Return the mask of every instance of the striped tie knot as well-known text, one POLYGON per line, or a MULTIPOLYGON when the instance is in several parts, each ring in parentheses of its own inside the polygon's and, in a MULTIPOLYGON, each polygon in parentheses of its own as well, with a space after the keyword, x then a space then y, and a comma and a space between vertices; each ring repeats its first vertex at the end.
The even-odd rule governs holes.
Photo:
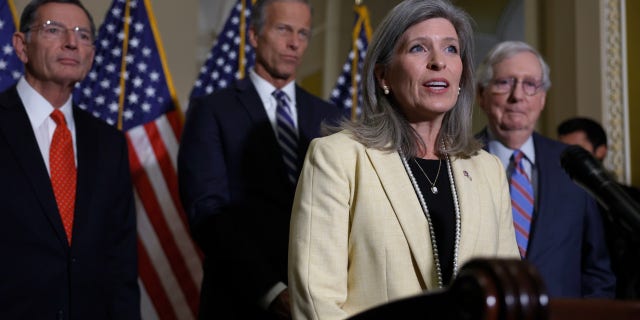
POLYGON ((523 172, 526 176, 526 172, 524 170, 524 163, 522 160, 524 157, 526 160, 524 153, 520 150, 517 149, 513 152, 512 157, 512 163, 514 164, 514 168, 522 169, 522 174, 523 172))
POLYGON ((524 153, 520 150, 516 149, 512 154, 513 162, 517 164, 520 163, 521 159, 524 157, 524 153))
POLYGON ((286 93, 280 90, 275 90, 272 94, 275 98, 277 102, 276 115, 276 136, 282 152, 284 164, 286 168, 289 181, 293 184, 297 183, 298 171, 298 153, 298 132, 295 125, 291 108, 289 104, 290 99, 286 93))
POLYGON ((530 180, 524 169, 524 163, 526 159, 523 152, 519 150, 515 150, 511 158, 513 170, 510 177, 510 190, 513 219, 516 236, 516 240, 522 259, 526 256, 529 235, 534 206, 533 192, 533 188, 530 180))

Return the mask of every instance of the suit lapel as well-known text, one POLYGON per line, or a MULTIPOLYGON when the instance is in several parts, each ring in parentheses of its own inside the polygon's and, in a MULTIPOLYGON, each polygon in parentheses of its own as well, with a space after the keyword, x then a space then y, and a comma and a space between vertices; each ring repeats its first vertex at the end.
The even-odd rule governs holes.
POLYGON ((297 116, 299 140, 298 147, 298 167, 300 171, 303 165, 307 150, 311 140, 318 136, 320 116, 315 111, 315 105, 308 93, 307 93, 296 85, 296 102, 297 116))
POLYGON ((248 130, 253 131, 259 131, 255 135, 260 142, 255 147, 261 149, 260 156, 269 163, 273 163, 276 167, 273 169, 278 171, 279 182, 278 183, 286 188, 294 188, 288 179, 282 155, 272 126, 258 93, 249 78, 237 82, 236 95, 242 106, 249 116, 250 121, 248 130))
POLYGON ((74 215, 73 239, 79 239, 83 238, 82 231, 87 229, 81 226, 86 225, 89 217, 91 198, 95 189, 95 175, 100 172, 97 166, 99 162, 98 155, 100 142, 94 130, 90 130, 90 124, 87 118, 89 115, 74 107, 74 118, 76 129, 77 171, 76 205, 74 215))
POLYGON ((535 210, 530 231, 529 242, 527 252, 527 259, 535 259, 536 255, 546 250, 546 246, 550 245, 551 241, 544 241, 547 239, 556 239, 553 235, 555 228, 544 228, 538 226, 553 225, 552 221, 547 222, 546 219, 553 218, 549 215, 550 211, 546 207, 549 203, 553 203, 557 193, 552 179, 546 178, 553 175, 553 169, 549 167, 550 162, 546 160, 548 155, 544 152, 545 147, 541 138, 540 140, 536 133, 533 133, 534 148, 536 156, 537 185, 535 210), (543 171, 546 175, 538 174, 543 171), (547 201, 541 201, 541 199, 547 199, 547 201))
MULTIPOLYGON (((34 196, 40 204, 43 212, 55 232, 62 245, 67 246, 66 236, 58 210, 50 180, 44 160, 40 151, 27 115, 23 105, 14 86, 2 95, 0 101, 6 101, 0 108, 0 131, 4 136, 9 146, 13 151, 17 160, 21 165, 25 176, 31 184, 34 196)), ((24 214, 33 214, 27 212, 24 214)))
POLYGON ((477 185, 477 180, 475 186, 472 178, 468 177, 474 175, 473 170, 468 161, 451 157, 453 175, 460 212, 461 220, 461 235, 458 256, 458 261, 467 261, 471 257, 480 232, 479 228, 480 224, 478 211, 484 208, 478 208, 478 204, 481 203, 474 189, 482 187, 477 185))
POLYGON ((306 93, 296 86, 296 106, 298 119, 299 145, 299 154, 301 159, 303 159, 311 139, 312 139, 319 134, 315 131, 318 126, 317 122, 317 118, 313 113, 312 103, 306 93))
POLYGON ((380 181, 391 206, 400 224, 413 256, 419 269, 427 288, 433 288, 437 287, 435 280, 435 269, 433 265, 433 256, 431 240, 428 231, 428 226, 414 189, 397 152, 389 153, 371 149, 367 149, 367 153, 380 181))
POLYGON ((261 100, 255 88, 248 77, 245 79, 237 82, 237 97, 247 112, 249 116, 254 123, 260 123, 269 122, 268 117, 261 100))

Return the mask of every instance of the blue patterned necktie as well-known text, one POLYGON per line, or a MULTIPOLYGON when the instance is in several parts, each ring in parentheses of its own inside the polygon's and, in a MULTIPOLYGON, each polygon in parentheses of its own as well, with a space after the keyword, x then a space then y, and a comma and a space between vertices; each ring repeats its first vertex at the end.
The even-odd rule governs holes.
POLYGON ((510 179, 510 189, 512 209, 513 219, 516 236, 516 240, 522 259, 526 256, 529 234, 533 211, 533 187, 524 169, 523 165, 526 160, 521 150, 515 150, 511 158, 513 170, 510 179))
POLYGON ((287 170, 287 174, 289 179, 292 184, 296 183, 298 176, 298 172, 297 168, 298 158, 297 152, 298 148, 298 134, 293 120, 292 113, 289 103, 289 97, 282 91, 276 90, 272 93, 277 102, 276 116, 277 138, 279 144, 282 150, 283 159, 287 170))

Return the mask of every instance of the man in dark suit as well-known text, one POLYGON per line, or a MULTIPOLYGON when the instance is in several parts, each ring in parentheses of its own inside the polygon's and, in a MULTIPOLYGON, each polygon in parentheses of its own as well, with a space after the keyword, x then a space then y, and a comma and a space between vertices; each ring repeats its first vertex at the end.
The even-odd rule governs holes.
POLYGON ((93 39, 95 28, 89 12, 76 0, 34 0, 25 8, 20 20, 20 30, 13 35, 13 43, 16 53, 25 66, 25 74, 17 84, 0 95, 0 193, 1 210, 0 252, 5 259, 1 266, 0 319, 140 319, 137 275, 136 230, 134 204, 130 179, 126 142, 121 133, 72 105, 71 96, 75 83, 83 79, 91 67, 94 54, 93 39))
POLYGON ((525 207, 515 195, 523 192, 512 189, 512 202, 516 235, 523 258, 532 263, 540 273, 551 297, 613 297, 615 290, 615 278, 611 270, 608 252, 605 244, 601 217, 594 199, 585 191, 573 182, 560 166, 560 155, 567 145, 544 137, 535 132, 535 125, 544 106, 547 91, 550 86, 549 69, 541 56, 534 48, 523 42, 512 41, 498 44, 487 56, 479 68, 477 81, 480 108, 488 115, 489 125, 479 136, 485 141, 487 149, 502 160, 509 176, 513 176, 516 171, 524 171, 526 183, 532 185, 533 194, 529 201, 533 204, 533 213, 522 215, 525 207), (525 154, 517 166, 510 159, 516 149, 525 154), (525 239, 525 245, 521 245, 520 239, 525 239))
POLYGON ((289 221, 295 186, 309 142, 320 134, 321 121, 337 119, 340 114, 337 108, 311 95, 295 84, 296 71, 311 35, 311 10, 308 1, 258 1, 254 6, 249 33, 251 45, 256 49, 256 65, 249 73, 249 77, 211 95, 194 99, 189 108, 178 157, 178 164, 181 198, 188 216, 192 235, 205 254, 204 270, 199 319, 286 319, 290 317, 287 283, 287 265, 289 221), (283 99, 291 113, 282 114, 283 99), (275 95, 275 90, 286 93, 285 97, 275 95))
MULTIPOLYGON (((640 299, 640 230, 636 230, 625 222, 622 213, 600 206, 601 212, 605 213, 603 219, 607 244, 611 257, 612 268, 617 278, 616 298, 623 299, 640 299)), ((600 124, 592 119, 581 117, 575 117, 563 121, 557 128, 558 139, 562 142, 572 145, 579 145, 592 154, 598 161, 603 162, 608 152, 607 134, 600 124)), ((619 184, 622 189, 628 194, 631 199, 640 199, 640 189, 630 186, 619 184)))

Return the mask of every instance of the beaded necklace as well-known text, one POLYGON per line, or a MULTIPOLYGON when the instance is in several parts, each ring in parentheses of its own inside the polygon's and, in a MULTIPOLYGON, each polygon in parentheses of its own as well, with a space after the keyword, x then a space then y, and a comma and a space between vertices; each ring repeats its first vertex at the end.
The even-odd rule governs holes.
MULTIPOLYGON (((410 168, 406 157, 400 152, 402 162, 410 178, 410 180, 418 197, 422 209, 428 223, 429 232, 431 240, 432 250, 437 273, 438 287, 443 288, 444 286, 440 260, 439 257, 434 229, 426 202, 424 197, 410 168)), ((458 199, 449 156, 445 155, 448 174, 451 187, 451 191, 453 196, 455 212, 455 238, 453 262, 453 266, 452 279, 456 277, 458 268, 458 254, 461 235, 461 218, 458 199)))

